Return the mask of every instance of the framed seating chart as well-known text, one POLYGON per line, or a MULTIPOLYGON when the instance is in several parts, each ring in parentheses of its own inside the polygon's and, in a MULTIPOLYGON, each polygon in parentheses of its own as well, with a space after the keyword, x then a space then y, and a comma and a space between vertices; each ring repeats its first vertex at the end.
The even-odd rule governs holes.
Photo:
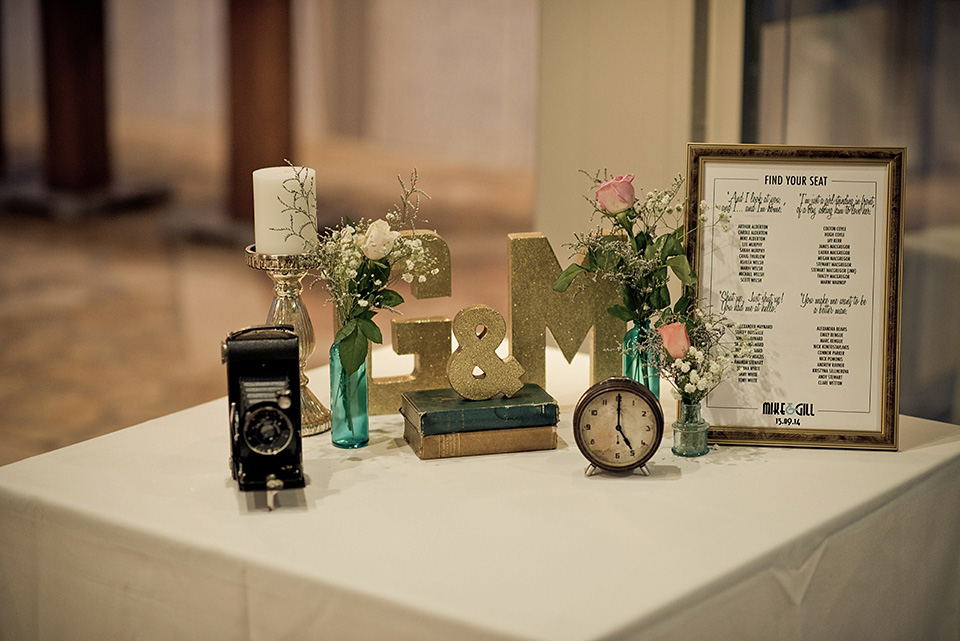
POLYGON ((736 331, 751 342, 750 352, 737 357, 737 375, 713 391, 703 403, 703 416, 711 425, 710 442, 879 449, 897 449, 899 313, 902 233, 901 212, 904 149, 690 144, 688 148, 688 256, 698 275, 698 294, 701 304, 739 324, 736 331))

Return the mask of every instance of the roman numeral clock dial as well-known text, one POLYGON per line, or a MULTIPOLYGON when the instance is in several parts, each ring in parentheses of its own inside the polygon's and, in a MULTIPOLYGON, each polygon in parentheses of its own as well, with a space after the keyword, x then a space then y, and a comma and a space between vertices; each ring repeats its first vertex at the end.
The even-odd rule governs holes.
MULTIPOLYGON (((612 377, 589 388, 583 395, 576 406, 573 422, 575 440, 581 452, 593 466, 611 472, 630 472, 644 465, 658 449, 662 440, 664 424, 662 408, 654 394, 646 387, 629 378, 621 377, 612 377)), ((588 466, 587 473, 592 471, 588 466)))

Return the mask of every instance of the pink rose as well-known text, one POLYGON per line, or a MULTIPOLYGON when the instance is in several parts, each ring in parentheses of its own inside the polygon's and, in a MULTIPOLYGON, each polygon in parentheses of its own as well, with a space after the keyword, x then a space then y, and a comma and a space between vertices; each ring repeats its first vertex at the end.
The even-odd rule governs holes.
POLYGON ((681 359, 686 355, 691 345, 689 337, 684 324, 680 322, 676 322, 658 327, 659 332, 664 346, 672 358, 676 359, 681 359))
POLYGON ((627 174, 604 182, 596 189, 596 196, 599 207, 609 214, 616 214, 631 208, 635 201, 635 192, 632 183, 634 174, 627 174))

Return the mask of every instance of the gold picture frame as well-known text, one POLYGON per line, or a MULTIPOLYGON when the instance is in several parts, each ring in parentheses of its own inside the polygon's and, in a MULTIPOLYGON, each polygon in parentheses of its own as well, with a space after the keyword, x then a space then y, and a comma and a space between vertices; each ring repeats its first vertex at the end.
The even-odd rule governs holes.
POLYGON ((737 332, 751 341, 751 352, 736 359, 737 373, 703 400, 703 414, 711 425, 710 441, 716 443, 897 450, 898 442, 899 334, 904 148, 874 148, 688 144, 687 151, 688 206, 686 215, 688 259, 698 274, 697 295, 700 303, 738 323, 737 332))

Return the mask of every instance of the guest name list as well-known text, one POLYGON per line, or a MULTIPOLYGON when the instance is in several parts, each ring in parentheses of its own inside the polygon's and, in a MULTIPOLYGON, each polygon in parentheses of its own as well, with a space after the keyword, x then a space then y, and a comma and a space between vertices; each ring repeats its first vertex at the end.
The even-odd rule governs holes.
POLYGON ((728 231, 709 223, 700 232, 700 292, 702 301, 738 324, 737 333, 750 342, 750 350, 736 360, 737 373, 709 396, 704 409, 707 420, 715 424, 781 428, 871 430, 876 422, 881 371, 878 357, 884 292, 882 243, 886 202, 886 171, 881 165, 841 163, 788 162, 705 163, 700 177, 708 218, 715 221, 722 212, 732 221, 728 231))

